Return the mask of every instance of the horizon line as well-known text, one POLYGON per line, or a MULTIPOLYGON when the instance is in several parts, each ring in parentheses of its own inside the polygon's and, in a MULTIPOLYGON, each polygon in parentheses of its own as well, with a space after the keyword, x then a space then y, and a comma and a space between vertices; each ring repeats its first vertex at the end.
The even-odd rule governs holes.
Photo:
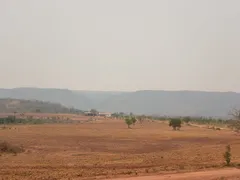
POLYGON ((92 92, 120 92, 132 92, 149 91, 160 91, 177 92, 202 92, 219 93, 240 93, 240 92, 233 91, 229 91, 211 90, 193 90, 181 89, 177 90, 159 89, 148 89, 130 90, 96 90, 78 89, 72 89, 64 88, 46 87, 32 87, 25 86, 21 87, 5 88, 0 88, 1 89, 9 90, 18 89, 44 89, 61 90, 77 91, 81 92, 85 91, 92 92))

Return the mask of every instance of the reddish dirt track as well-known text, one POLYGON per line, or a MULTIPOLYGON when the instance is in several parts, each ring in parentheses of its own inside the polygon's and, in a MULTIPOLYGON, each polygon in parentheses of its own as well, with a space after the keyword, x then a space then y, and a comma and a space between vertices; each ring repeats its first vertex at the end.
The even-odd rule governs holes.
POLYGON ((240 179, 240 169, 223 169, 221 170, 217 170, 198 172, 185 173, 177 174, 160 175, 150 176, 135 177, 127 178, 122 178, 112 179, 115 180, 200 180, 204 179, 211 180, 227 180, 225 179, 231 180, 235 180, 240 179))

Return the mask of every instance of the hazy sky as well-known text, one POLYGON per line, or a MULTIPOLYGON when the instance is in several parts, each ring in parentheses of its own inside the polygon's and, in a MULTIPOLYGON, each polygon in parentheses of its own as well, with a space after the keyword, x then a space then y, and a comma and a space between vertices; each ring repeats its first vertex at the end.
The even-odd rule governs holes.
POLYGON ((90 90, 139 90, 146 89, 181 90, 240 91, 240 0, 234 0, 33 0, 0 0, 0 87, 4 88, 21 87, 46 87, 90 90))

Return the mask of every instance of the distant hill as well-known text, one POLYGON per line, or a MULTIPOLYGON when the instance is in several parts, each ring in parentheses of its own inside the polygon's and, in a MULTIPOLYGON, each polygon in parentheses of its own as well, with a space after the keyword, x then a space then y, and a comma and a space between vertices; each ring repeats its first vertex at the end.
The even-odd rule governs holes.
POLYGON ((185 115, 194 116, 227 116, 228 112, 234 107, 240 107, 240 94, 231 92, 221 93, 223 92, 214 92, 180 91, 136 91, 138 92, 127 93, 114 96, 104 102, 100 108, 109 110, 109 111, 132 112, 139 114, 145 113, 143 114, 168 115, 174 115, 187 116, 185 115))
POLYGON ((0 113, 11 113, 15 112, 22 113, 29 112, 48 113, 68 113, 77 112, 77 110, 68 108, 59 104, 46 102, 33 100, 28 100, 10 99, 0 99, 0 113))
POLYGON ((84 96, 88 99, 89 103, 87 104, 91 104, 91 107, 89 108, 94 108, 99 109, 106 100, 111 99, 111 98, 116 96, 117 95, 125 94, 123 92, 119 92, 105 91, 75 91, 73 92, 77 94, 77 95, 84 96))
POLYGON ((226 116, 232 107, 240 107, 240 94, 233 92, 213 92, 191 91, 151 91, 151 90, 131 92, 115 92, 93 91, 74 91, 63 89, 50 89, 28 88, 16 88, 14 89, 0 89, 0 98, 14 98, 21 99, 47 101, 61 104, 68 107, 74 107, 83 110, 88 110, 92 108, 95 108, 100 111, 121 112, 132 112, 138 114, 172 115, 207 116, 226 116))
POLYGON ((87 108, 88 110, 92 106, 89 100, 83 95, 74 93, 74 92, 69 90, 63 89, 50 89, 30 88, 16 88, 12 89, 0 89, 0 98, 13 98, 17 99, 36 100, 45 101, 49 102, 58 103, 68 107, 75 107, 79 109, 83 109, 87 108))

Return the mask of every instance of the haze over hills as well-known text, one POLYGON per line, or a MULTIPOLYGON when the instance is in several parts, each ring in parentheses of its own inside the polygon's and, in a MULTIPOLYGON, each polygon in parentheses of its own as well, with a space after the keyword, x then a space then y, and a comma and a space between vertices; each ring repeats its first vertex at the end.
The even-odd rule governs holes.
POLYGON ((0 89, 0 98, 13 98, 30 100, 32 99, 57 103, 70 107, 72 107, 83 110, 88 110, 92 108, 95 108, 100 111, 121 112, 132 112, 138 114, 170 115, 193 116, 226 116, 231 108, 236 107, 240 107, 240 93, 230 92, 213 92, 191 91, 151 91, 151 90, 131 92, 115 92, 93 91, 74 91, 63 89, 52 89, 30 88, 17 88, 13 89, 0 89))
POLYGON ((81 111, 74 109, 71 108, 71 109, 56 103, 45 102, 41 101, 31 100, 11 99, 0 99, 0 113, 12 113, 16 112, 21 113, 29 112, 48 113, 64 113, 81 112, 81 111))
POLYGON ((0 98, 12 98, 21 99, 34 100, 38 100, 56 103, 59 103, 69 107, 73 106, 74 107, 81 107, 79 108, 88 107, 92 106, 89 103, 91 102, 86 97, 80 94, 76 95, 75 93, 69 90, 63 89, 51 89, 31 88, 15 88, 13 89, 0 89, 0 98))

